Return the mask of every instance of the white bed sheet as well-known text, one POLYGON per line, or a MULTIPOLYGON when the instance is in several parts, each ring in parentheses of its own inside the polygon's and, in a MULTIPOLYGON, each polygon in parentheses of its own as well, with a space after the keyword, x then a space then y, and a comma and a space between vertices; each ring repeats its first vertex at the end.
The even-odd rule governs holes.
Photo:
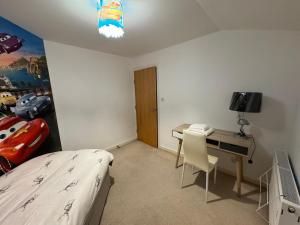
POLYGON ((103 180, 108 168, 109 164, 113 159, 113 155, 107 151, 96 149, 87 149, 75 151, 63 151, 47 154, 33 159, 19 166, 9 173, 0 177, 0 225, 53 225, 57 224, 70 225, 83 225, 103 180))

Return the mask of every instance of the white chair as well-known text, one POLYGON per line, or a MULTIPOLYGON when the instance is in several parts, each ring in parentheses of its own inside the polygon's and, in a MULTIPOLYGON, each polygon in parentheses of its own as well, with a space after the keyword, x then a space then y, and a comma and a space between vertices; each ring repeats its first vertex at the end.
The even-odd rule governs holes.
POLYGON ((218 158, 214 156, 210 155, 207 154, 207 152, 206 137, 200 133, 196 133, 191 131, 185 130, 183 136, 183 142, 184 158, 182 174, 181 183, 181 188, 183 185, 185 166, 186 164, 190 165, 199 169, 202 171, 206 172, 206 201, 207 203, 208 195, 209 175, 212 170, 215 169, 214 172, 214 182, 216 185, 217 166, 218 158))

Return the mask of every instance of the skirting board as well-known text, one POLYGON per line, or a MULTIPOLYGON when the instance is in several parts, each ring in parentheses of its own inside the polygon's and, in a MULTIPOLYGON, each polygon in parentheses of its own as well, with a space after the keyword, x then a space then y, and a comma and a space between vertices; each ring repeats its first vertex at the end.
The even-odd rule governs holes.
MULTIPOLYGON (((219 165, 218 167, 218 171, 222 172, 223 173, 231 176, 236 177, 236 176, 235 172, 233 172, 227 169, 223 168, 222 169, 219 165)), ((244 175, 243 180, 245 182, 247 182, 253 184, 257 186, 259 186, 259 181, 257 180, 251 179, 253 178, 245 177, 244 175)), ((159 146, 159 149, 162 150, 163 150, 175 156, 177 155, 177 151, 172 150, 164 147, 163 146, 159 146)), ((184 154, 181 151, 181 156, 182 158, 184 154)), ((175 163, 175 160, 174 161, 175 163)))
POLYGON ((133 137, 128 140, 122 142, 118 144, 105 148, 106 151, 110 151, 124 146, 128 144, 137 140, 137 137, 133 137))

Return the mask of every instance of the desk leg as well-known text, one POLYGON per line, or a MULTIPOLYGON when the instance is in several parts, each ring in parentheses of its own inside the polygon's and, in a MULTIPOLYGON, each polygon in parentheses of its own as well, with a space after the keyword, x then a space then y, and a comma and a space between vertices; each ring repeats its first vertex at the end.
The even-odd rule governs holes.
POLYGON ((175 168, 178 168, 180 166, 178 165, 181 151, 182 143, 183 140, 182 139, 178 139, 179 141, 178 145, 177 156, 175 168))
POLYGON ((242 156, 236 156, 236 172, 237 182, 236 180, 237 184, 237 190, 238 196, 241 196, 241 183, 243 179, 243 160, 242 156))

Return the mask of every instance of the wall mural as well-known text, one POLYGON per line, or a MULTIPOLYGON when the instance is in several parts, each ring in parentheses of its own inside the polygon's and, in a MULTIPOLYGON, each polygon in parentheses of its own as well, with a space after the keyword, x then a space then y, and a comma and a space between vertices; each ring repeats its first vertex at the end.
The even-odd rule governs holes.
POLYGON ((36 156, 47 153, 61 150, 61 146, 52 94, 51 86, 43 42, 43 40, 1 17, 0 18, 0 171, 7 172, 12 168, 19 165, 29 159, 36 156))

